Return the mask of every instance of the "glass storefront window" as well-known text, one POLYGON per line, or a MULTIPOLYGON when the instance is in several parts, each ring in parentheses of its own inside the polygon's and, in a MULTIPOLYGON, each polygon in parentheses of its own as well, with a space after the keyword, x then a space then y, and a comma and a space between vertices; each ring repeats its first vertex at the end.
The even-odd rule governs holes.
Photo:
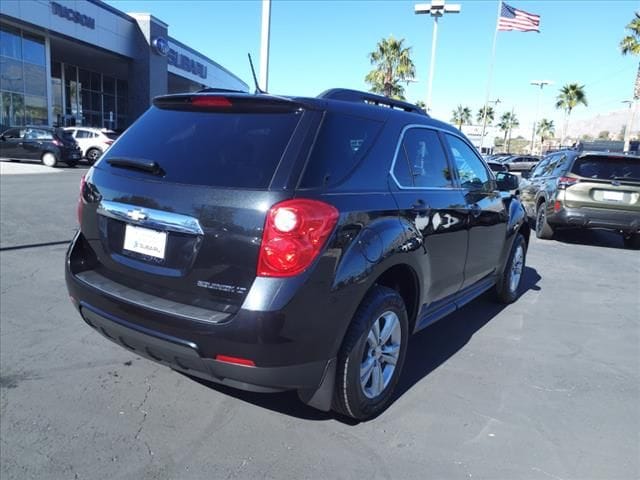
POLYGON ((0 29, 0 55, 7 57, 13 58, 18 60, 22 60, 22 53, 20 31, 19 30, 15 30, 9 27, 2 26, 0 29))
POLYGON ((46 101, 45 97, 25 96, 25 105, 24 109, 25 113, 25 123, 29 125, 46 125, 48 122, 46 101))
POLYGON ((44 67, 45 63, 45 47, 43 39, 25 33, 23 36, 22 43, 23 61, 42 66, 44 67))
POLYGON ((115 79, 111 77, 105 76, 103 76, 103 89, 104 93, 115 95, 115 79))
POLYGON ((47 100, 47 81, 45 67, 45 44, 43 38, 3 25, 0 30, 0 124, 5 127, 25 125, 25 122, 39 125, 48 123, 47 100))
POLYGON ((46 97, 46 75, 45 68, 40 66, 24 63, 24 71, 25 81, 24 90, 25 94, 46 97))
POLYGON ((17 126, 24 125, 24 99, 23 95, 7 92, 1 92, 0 95, 1 99, 0 104, 0 124, 3 128, 7 128, 11 126, 17 126))
POLYGON ((24 91, 23 62, 6 57, 0 57, 0 90, 10 91, 23 93, 24 91))
POLYGON ((101 74, 95 72, 91 72, 90 75, 91 79, 90 84, 90 89, 94 91, 101 92, 102 90, 101 74))

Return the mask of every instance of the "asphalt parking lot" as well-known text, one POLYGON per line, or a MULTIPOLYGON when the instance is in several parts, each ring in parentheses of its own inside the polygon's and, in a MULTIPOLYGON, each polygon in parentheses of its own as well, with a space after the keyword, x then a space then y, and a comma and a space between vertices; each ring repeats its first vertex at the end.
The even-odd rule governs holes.
POLYGON ((61 479, 337 478, 566 479, 636 479, 640 477, 640 253, 623 249, 621 238, 608 232, 566 233, 557 241, 531 241, 524 282, 526 291, 516 303, 503 309, 485 296, 413 337, 396 401, 385 413, 370 422, 358 424, 305 407, 294 394, 256 395, 201 383, 134 355, 109 342, 85 325, 67 298, 63 272, 65 247, 75 228, 75 205, 82 168, 23 174, 17 167, 0 175, 0 476, 3 480, 34 478, 61 479))

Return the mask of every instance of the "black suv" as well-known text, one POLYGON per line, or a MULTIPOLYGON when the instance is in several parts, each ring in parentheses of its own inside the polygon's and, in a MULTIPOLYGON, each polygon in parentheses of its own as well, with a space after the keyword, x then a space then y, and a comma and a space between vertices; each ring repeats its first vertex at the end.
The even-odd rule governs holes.
POLYGON ((78 207, 80 228, 68 250, 65 277, 71 298, 85 321, 107 338, 140 355, 187 374, 243 389, 261 392, 296 390, 305 403, 363 420, 377 414, 389 404, 405 359, 408 337, 494 287, 502 303, 517 299, 530 231, 520 202, 509 192, 518 186, 516 177, 505 173, 496 179, 471 144, 457 129, 430 118, 416 106, 350 90, 329 90, 315 99, 215 92, 163 96, 119 138, 83 179, 78 207))
POLYGON ((37 160, 50 167, 55 167, 59 162, 63 162, 72 167, 78 163, 82 156, 81 150, 74 138, 62 129, 44 126, 27 126, 8 129, 0 134, 0 157, 15 160, 37 160))

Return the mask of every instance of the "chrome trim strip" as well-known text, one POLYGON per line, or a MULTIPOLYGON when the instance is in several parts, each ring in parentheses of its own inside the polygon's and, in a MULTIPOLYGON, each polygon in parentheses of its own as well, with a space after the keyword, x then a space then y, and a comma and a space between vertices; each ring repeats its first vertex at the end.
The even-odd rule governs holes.
POLYGON ((106 200, 102 200, 99 204, 97 210, 98 214, 128 223, 145 227, 151 229, 196 235, 204 235, 204 232, 197 218, 186 215, 154 209, 137 207, 133 205, 106 200))

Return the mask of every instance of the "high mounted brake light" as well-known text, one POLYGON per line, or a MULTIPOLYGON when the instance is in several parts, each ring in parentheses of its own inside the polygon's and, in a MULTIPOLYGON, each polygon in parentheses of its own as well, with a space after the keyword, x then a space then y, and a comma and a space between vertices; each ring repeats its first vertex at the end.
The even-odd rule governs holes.
POLYGON ((228 98, 219 96, 196 96, 191 98, 191 104, 196 107, 213 108, 229 108, 233 106, 232 102, 228 98))
POLYGON ((337 222, 339 215, 338 210, 331 205, 320 201, 307 199, 293 199, 276 204, 268 211, 263 235, 258 264, 257 275, 264 277, 288 277, 297 275, 307 269, 320 253, 337 222))

